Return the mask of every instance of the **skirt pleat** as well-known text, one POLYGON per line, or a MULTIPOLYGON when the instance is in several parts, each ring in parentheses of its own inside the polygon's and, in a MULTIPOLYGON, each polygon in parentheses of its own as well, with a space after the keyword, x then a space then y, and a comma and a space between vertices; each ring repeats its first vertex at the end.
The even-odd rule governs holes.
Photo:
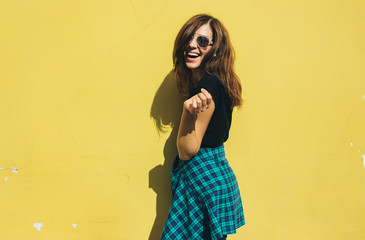
POLYGON ((166 223, 161 238, 163 240, 177 240, 182 239, 186 240, 199 239, 221 239, 225 235, 236 233, 236 229, 245 224, 241 197, 236 177, 229 164, 225 156, 224 145, 214 148, 201 148, 194 158, 188 161, 181 160, 177 156, 174 161, 171 176, 172 203, 166 223))

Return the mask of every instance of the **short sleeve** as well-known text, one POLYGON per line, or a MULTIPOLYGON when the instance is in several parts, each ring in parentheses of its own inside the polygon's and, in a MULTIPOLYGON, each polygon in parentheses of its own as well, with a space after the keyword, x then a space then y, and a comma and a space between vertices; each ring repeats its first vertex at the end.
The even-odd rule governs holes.
POLYGON ((206 74, 201 80, 200 80, 194 92, 195 95, 201 91, 201 88, 203 88, 209 92, 212 96, 214 101, 216 104, 221 101, 222 96, 221 95, 222 90, 223 86, 221 82, 214 76, 206 74))
POLYGON ((206 131, 202 140, 201 147, 216 147, 221 145, 228 139, 230 126, 232 117, 232 110, 229 103, 229 97, 225 90, 225 88, 218 78, 213 75, 205 74, 205 76, 200 80, 195 88, 191 92, 191 96, 201 92, 201 88, 205 89, 211 94, 214 101, 215 107, 214 111, 209 123, 206 131))

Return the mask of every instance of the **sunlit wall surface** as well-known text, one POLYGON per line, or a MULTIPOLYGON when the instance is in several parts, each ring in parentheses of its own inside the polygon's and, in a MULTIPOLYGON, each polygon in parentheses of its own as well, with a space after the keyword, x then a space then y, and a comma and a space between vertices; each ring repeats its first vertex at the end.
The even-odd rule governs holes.
POLYGON ((244 105, 235 111, 229 140, 225 144, 227 157, 237 177, 243 199, 246 222, 230 239, 243 240, 308 240, 365 240, 365 2, 360 0, 244 1, 177 1, 117 0, 92 1, 1 0, 0 8, 0 238, 6 240, 80 240, 159 239, 171 201, 169 172, 176 152, 175 141, 183 99, 178 95, 171 72, 173 43, 179 29, 187 19, 198 13, 209 13, 220 19, 227 28, 236 51, 236 70, 242 82, 244 105))

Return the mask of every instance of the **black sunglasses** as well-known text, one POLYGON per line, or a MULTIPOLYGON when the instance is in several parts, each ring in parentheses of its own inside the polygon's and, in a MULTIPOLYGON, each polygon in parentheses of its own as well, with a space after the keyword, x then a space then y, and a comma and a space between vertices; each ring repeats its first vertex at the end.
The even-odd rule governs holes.
POLYGON ((198 46, 202 48, 206 48, 208 46, 213 45, 213 43, 210 44, 210 41, 213 41, 213 39, 203 35, 199 35, 197 36, 193 36, 189 43, 191 43, 195 38, 197 41, 198 46))

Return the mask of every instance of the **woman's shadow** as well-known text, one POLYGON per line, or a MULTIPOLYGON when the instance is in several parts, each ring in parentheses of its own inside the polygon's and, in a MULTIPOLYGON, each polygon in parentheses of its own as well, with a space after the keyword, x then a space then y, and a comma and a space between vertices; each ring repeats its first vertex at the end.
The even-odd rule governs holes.
POLYGON ((157 195, 156 200, 156 217, 150 233, 149 240, 160 240, 162 232, 171 204, 171 183, 170 174, 173 161, 177 154, 176 140, 181 117, 184 98, 178 91, 176 83, 176 80, 172 71, 170 71, 164 79, 156 93, 151 108, 150 116, 154 121, 155 125, 159 134, 161 133, 165 133, 171 130, 171 133, 164 146, 163 152, 164 156, 164 161, 163 165, 158 165, 149 171, 149 188, 153 189, 157 195))

